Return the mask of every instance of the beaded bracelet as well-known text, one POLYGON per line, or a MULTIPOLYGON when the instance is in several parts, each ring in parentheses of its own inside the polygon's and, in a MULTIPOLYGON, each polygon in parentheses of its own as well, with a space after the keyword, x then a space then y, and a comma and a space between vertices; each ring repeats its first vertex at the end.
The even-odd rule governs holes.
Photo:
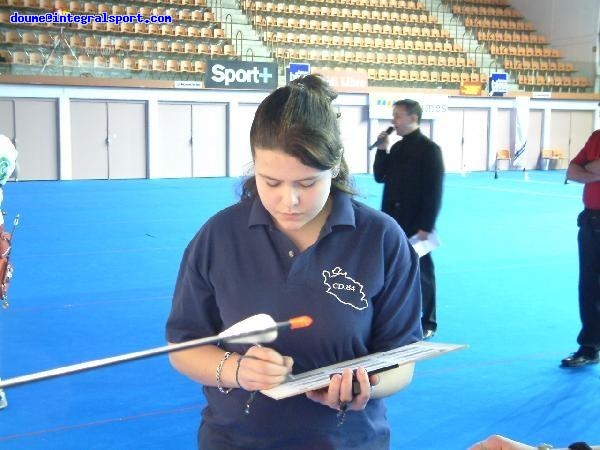
POLYGON ((220 361, 217 367, 216 371, 216 375, 217 387, 220 392, 224 394, 229 394, 232 390, 233 388, 224 389, 222 385, 221 384, 221 372, 224 364, 227 359, 233 354, 230 352, 225 352, 224 356, 223 357, 220 361))

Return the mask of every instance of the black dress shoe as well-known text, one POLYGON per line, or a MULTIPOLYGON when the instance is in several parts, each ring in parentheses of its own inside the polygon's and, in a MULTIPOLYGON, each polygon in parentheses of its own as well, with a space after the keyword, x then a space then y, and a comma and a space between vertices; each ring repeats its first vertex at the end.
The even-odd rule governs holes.
POLYGON ((435 330, 431 329, 424 329, 423 332, 423 340, 426 340, 432 338, 435 334, 435 330))
POLYGON ((580 349, 576 352, 565 358, 561 362, 561 367, 578 367, 583 366, 589 364, 597 364, 600 360, 597 352, 587 352, 580 349))

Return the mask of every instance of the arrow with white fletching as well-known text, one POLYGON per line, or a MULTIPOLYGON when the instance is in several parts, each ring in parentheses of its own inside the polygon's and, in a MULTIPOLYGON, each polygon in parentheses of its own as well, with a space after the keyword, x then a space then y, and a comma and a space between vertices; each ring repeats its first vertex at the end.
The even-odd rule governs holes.
POLYGON ((312 324, 312 319, 308 316, 299 316, 283 322, 275 322, 272 317, 266 314, 257 314, 239 322, 215 336, 207 337, 180 343, 162 346, 149 349, 76 364, 7 379, 0 380, 0 388, 4 388, 42 380, 129 361, 146 358, 162 354, 220 342, 255 344, 272 342, 277 338, 279 329, 288 329, 292 330, 307 327, 312 324))

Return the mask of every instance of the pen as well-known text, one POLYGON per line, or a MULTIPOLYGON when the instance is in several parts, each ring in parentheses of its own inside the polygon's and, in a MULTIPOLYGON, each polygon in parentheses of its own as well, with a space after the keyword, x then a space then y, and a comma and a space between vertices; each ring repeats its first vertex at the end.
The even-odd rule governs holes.
MULTIPOLYGON (((246 415, 250 414, 250 409, 252 402, 253 402, 258 391, 251 391, 248 399, 244 407, 244 412, 246 415)), ((284 382, 292 381, 296 378, 290 373, 288 373, 284 382)), ((260 343, 253 346, 261 347, 260 343)), ((243 357, 250 358, 255 358, 251 356, 245 356, 243 357)))
MULTIPOLYGON (((352 387, 353 391, 353 396, 359 395, 361 393, 360 384, 358 380, 356 379, 356 375, 354 372, 353 375, 352 387)), ((372 370, 367 373, 368 375, 369 376, 382 372, 395 368, 399 367, 398 363, 393 365, 387 366, 372 370)))

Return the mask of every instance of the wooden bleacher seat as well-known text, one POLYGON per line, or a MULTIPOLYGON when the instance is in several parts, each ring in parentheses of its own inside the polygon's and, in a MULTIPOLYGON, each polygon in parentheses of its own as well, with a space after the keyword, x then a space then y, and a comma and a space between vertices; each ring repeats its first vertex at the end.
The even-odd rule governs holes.
MULTIPOLYGON (((160 34, 164 35, 165 36, 173 36, 175 35, 174 26, 170 24, 162 24, 160 27, 160 34)), ((149 34, 156 34, 158 33, 153 32, 149 34)), ((150 25, 149 28, 150 30, 150 25)))
POLYGON ((195 61, 194 62, 194 70, 196 73, 200 73, 202 74, 206 73, 206 62, 203 60, 197 60, 195 61))
POLYGON ((22 43, 25 44, 32 45, 36 45, 38 41, 38 40, 34 33, 30 32, 23 32, 21 36, 22 43))
POLYGON ((153 59, 151 65, 151 70, 154 71, 161 72, 165 72, 166 70, 166 63, 164 60, 160 59, 153 59))
POLYGON ((192 26, 187 27, 187 33, 188 37, 201 37, 202 32, 202 28, 196 27, 192 25, 192 26))
POLYGON ((85 48, 88 49, 96 49, 100 47, 100 43, 99 43, 98 39, 93 36, 86 36, 85 39, 85 48))
POLYGON ((172 41, 170 45, 170 51, 176 53, 184 53, 184 48, 182 43, 178 41, 172 41))
POLYGON ((126 70, 133 71, 137 70, 136 63, 136 59, 132 57, 125 57, 123 60, 123 69, 126 70))
POLYGON ((70 1, 68 6, 68 10, 73 13, 79 13, 83 11, 83 5, 80 1, 74 0, 72 1, 70 1))
POLYGON ((166 52, 170 52, 170 46, 168 41, 162 41, 162 40, 156 42, 156 51, 159 52, 163 53, 166 52))
POLYGON ((137 61, 136 66, 135 66, 137 71, 147 71, 151 70, 151 64, 149 60, 145 58, 139 58, 137 61))
POLYGON ((116 23, 112 23, 110 22, 106 24, 106 31, 112 33, 119 33, 121 29, 120 27, 120 23, 118 26, 116 23))
POLYGON ((44 58, 42 54, 37 52, 30 52, 29 55, 29 64, 33 66, 43 66, 44 64, 44 58))
POLYGON ((390 80, 388 69, 384 68, 379 68, 377 72, 377 78, 381 80, 390 80))
POLYGON ((83 11, 88 14, 97 14, 98 12, 98 4, 94 2, 88 1, 89 2, 85 2, 83 7, 83 11))
POLYGON ((113 42, 114 48, 117 51, 124 51, 122 52, 128 51, 129 47, 129 42, 125 39, 119 38, 115 38, 113 42))
POLYGON ((190 73, 194 72, 194 68, 192 62, 188 60, 182 60, 180 63, 180 71, 183 72, 190 73))
POLYGON ((108 66, 111 69, 123 70, 123 59, 117 56, 111 56, 109 59, 108 66))
POLYGON ((11 15, 9 11, 0 11, 0 23, 7 24, 11 23, 10 22, 10 15, 11 15))
POLYGON ((356 51, 355 54, 355 61, 358 63, 366 63, 367 59, 366 53, 363 51, 356 51))
POLYGON ((103 56, 98 55, 93 58, 93 67, 96 68, 106 68, 108 64, 106 58, 103 56))
POLYGON ((207 55, 211 55, 211 50, 209 44, 205 43, 201 43, 197 44, 197 53, 207 55))
POLYGON ((192 42, 185 42, 184 45, 184 53, 191 54, 196 53, 196 45, 192 42))
POLYGON ((223 55, 226 56, 231 57, 235 57, 236 55, 236 53, 235 46, 231 44, 224 44, 223 47, 223 55))
POLYGON ((92 62, 90 56, 85 54, 81 55, 80 54, 77 58, 79 67, 82 68, 86 68, 92 66, 92 62))
POLYGON ((136 22, 134 25, 134 33, 141 34, 148 34, 148 26, 144 23, 136 22))
POLYGON ((398 64, 398 54, 394 52, 390 52, 386 54, 386 64, 394 65, 398 64))
POLYGON ((106 31, 107 29, 107 24, 102 22, 92 22, 92 30, 97 31, 106 31))
POLYGON ((21 51, 13 51, 10 55, 10 61, 12 64, 16 64, 25 65, 29 64, 29 59, 26 53, 21 51))
POLYGON ((21 42, 21 37, 17 31, 9 30, 4 32, 4 42, 11 44, 20 44, 21 42))
POLYGON ((169 58, 166 62, 166 71, 169 72, 179 72, 180 70, 180 64, 178 60, 170 59, 169 58))
POLYGON ((588 78, 584 76, 580 76, 582 77, 579 77, 579 85, 582 89, 586 89, 590 87, 591 85, 591 84, 588 78))
POLYGON ((156 45, 156 41, 152 40, 144 40, 142 43, 142 51, 145 52, 155 52, 157 47, 156 45))
POLYGON ((113 47, 112 42, 112 37, 110 36, 102 36, 100 39, 100 48, 106 51, 110 51, 113 47))
POLYGON ((54 55, 46 57, 44 65, 45 64, 47 66, 59 66, 59 59, 57 55, 54 55))

